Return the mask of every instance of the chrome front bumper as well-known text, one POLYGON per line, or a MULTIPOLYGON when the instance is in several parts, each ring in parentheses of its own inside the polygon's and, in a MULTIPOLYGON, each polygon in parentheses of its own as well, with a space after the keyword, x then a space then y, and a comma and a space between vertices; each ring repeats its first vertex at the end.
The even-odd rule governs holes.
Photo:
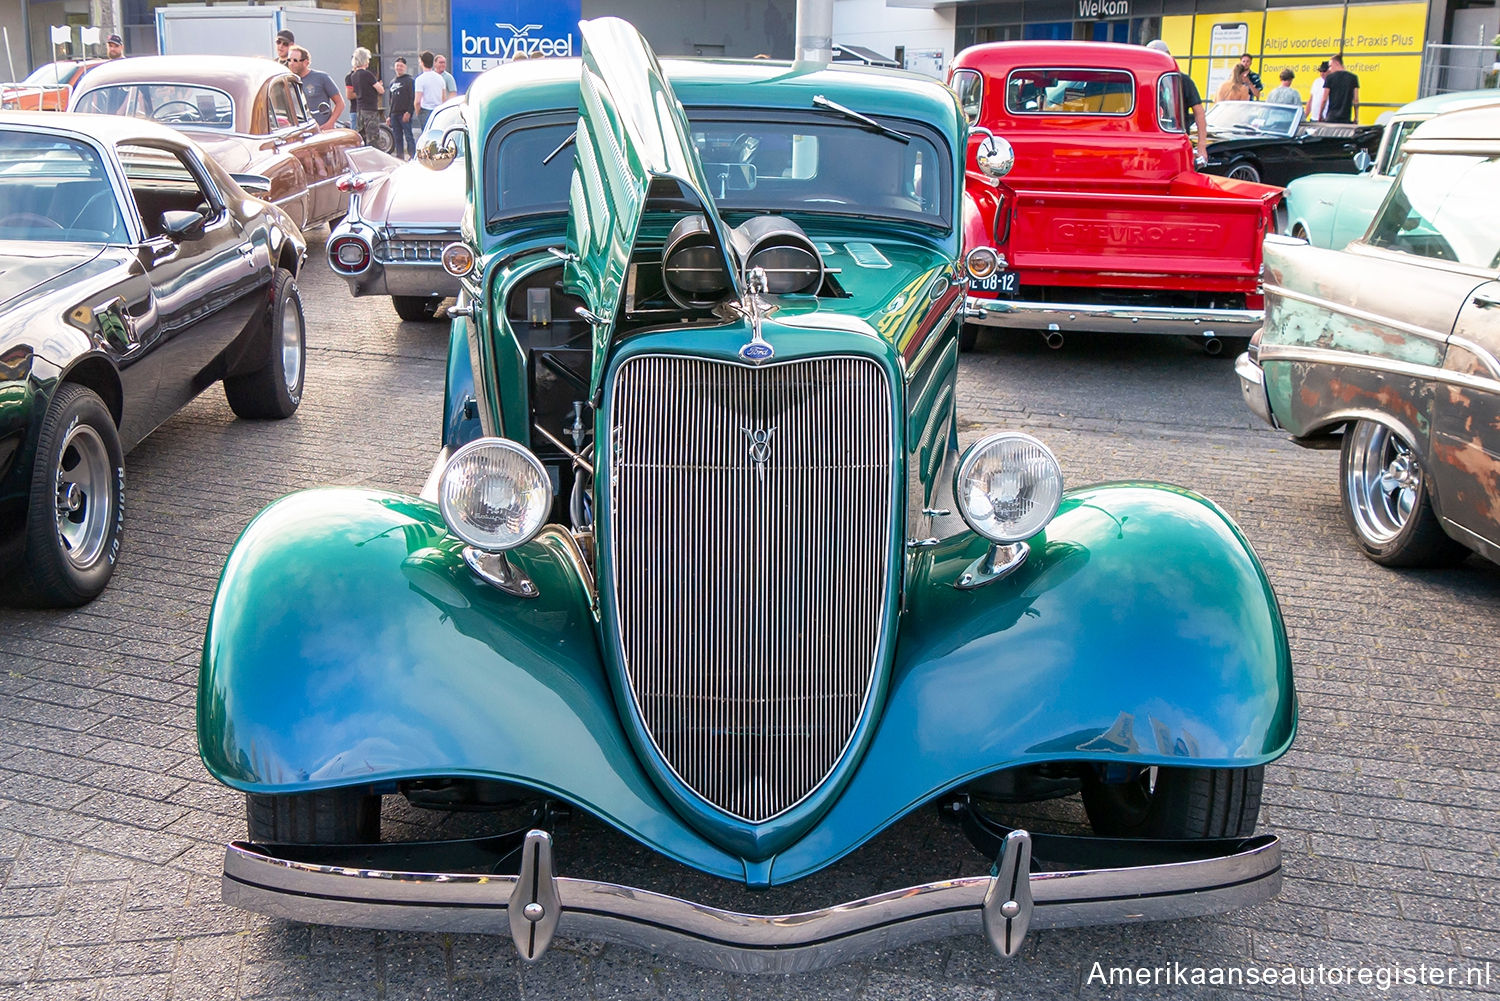
POLYGON ((1280 428, 1271 411, 1268 397, 1264 382, 1264 372, 1257 362, 1251 359, 1248 353, 1242 353, 1236 359, 1234 369, 1239 381, 1242 398, 1249 409, 1263 421, 1273 428, 1280 428))
MULTIPOLYGON (((369 248, 369 262, 364 270, 352 274, 342 270, 329 260, 331 270, 347 282, 354 296, 378 295, 445 298, 458 296, 461 286, 460 279, 449 274, 437 260, 381 260, 378 255, 396 239, 389 229, 378 229, 363 220, 347 217, 331 230, 326 247, 332 248, 336 239, 347 236, 358 238, 369 248)), ((460 238, 458 233, 434 232, 420 234, 420 238, 429 242, 454 242, 460 238)))
POLYGON ((968 296, 964 312, 965 322, 1002 327, 1070 332, 1171 334, 1202 338, 1221 337, 1249 337, 1264 320, 1264 310, 1170 308, 1049 303, 1020 300, 987 299, 968 296))
POLYGON ((1271 899, 1281 880, 1279 843, 1274 836, 1197 842, 1122 842, 1109 839, 1056 838, 1013 830, 996 838, 1001 847, 990 874, 923 884, 803 913, 772 915, 733 912, 633 887, 555 875, 550 834, 536 831, 475 841, 340 847, 270 846, 234 842, 225 851, 224 902, 271 916, 312 923, 434 932, 510 934, 524 960, 540 959, 554 935, 622 943, 720 970, 749 973, 781 973, 811 970, 913 943, 961 934, 984 934, 998 952, 1009 957, 1019 950, 1029 929, 1182 918, 1217 913, 1271 899), (1086 846, 1106 867, 1032 871, 1033 840, 1048 856, 1052 842, 1086 846), (441 854, 456 864, 439 871, 409 869, 414 861, 441 854), (1150 864, 1123 864, 1127 856, 1138 862, 1143 850, 1150 864))

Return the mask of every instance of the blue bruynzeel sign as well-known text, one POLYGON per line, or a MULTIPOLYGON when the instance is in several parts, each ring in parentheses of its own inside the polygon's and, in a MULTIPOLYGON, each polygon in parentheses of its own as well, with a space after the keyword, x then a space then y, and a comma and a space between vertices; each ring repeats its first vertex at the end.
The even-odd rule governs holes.
POLYGON ((579 55, 579 46, 577 26, 581 13, 581 0, 451 0, 451 17, 454 59, 452 68, 460 89, 465 91, 476 75, 520 56, 524 58, 579 55))

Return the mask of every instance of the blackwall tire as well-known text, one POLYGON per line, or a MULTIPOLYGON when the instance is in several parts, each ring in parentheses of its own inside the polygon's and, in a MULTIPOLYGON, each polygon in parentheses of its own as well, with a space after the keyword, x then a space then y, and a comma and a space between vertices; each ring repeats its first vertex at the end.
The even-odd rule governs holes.
POLYGON ((1083 801, 1092 829, 1101 836, 1144 838, 1187 839, 1242 837, 1253 833, 1258 816, 1264 780, 1264 765, 1244 768, 1209 768, 1163 767, 1144 770, 1134 781, 1110 784, 1091 771, 1085 774, 1082 790, 1083 801))
POLYGON ((1230 178, 1260 183, 1262 176, 1258 168, 1252 163, 1242 161, 1235 164, 1227 171, 1226 176, 1230 178))
POLYGON ((392 296, 393 307, 400 319, 404 321, 427 322, 434 319, 442 299, 434 297, 408 296, 392 296))
POLYGON ((224 379, 224 391, 231 408, 238 417, 249 419, 283 419, 292 415, 300 404, 304 385, 306 361, 306 325, 299 291, 292 274, 284 269, 278 269, 273 283, 271 307, 267 318, 268 330, 266 354, 262 367, 249 373, 224 379))
POLYGON ((47 607, 74 607, 87 603, 104 590, 112 576, 118 558, 124 517, 124 474, 123 451, 112 416, 100 396, 79 384, 62 383, 50 401, 40 427, 26 514, 26 554, 20 587, 22 601, 47 607))
POLYGON ((283 795, 246 794, 246 820, 250 840, 259 843, 294 844, 372 844, 378 842, 380 830, 380 797, 357 790, 338 789, 318 792, 283 795))

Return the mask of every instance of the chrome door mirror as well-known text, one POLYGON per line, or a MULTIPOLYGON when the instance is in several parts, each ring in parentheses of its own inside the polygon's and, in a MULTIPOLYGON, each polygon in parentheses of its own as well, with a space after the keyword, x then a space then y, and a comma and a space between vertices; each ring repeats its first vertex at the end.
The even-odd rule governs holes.
POLYGON ((438 138, 429 138, 419 143, 416 153, 416 158, 423 166, 435 171, 445 169, 457 158, 459 151, 458 143, 463 140, 464 130, 461 126, 446 131, 438 138))
POLYGON ((976 150, 976 163, 981 173, 992 178, 1000 178, 1009 173, 1014 165, 1014 149, 1008 141, 995 135, 988 129, 981 127, 971 128, 971 134, 983 136, 976 150))
POLYGON ((1354 155, 1353 160, 1355 166, 1359 173, 1367 172, 1373 164, 1373 160, 1368 151, 1361 149, 1354 155))

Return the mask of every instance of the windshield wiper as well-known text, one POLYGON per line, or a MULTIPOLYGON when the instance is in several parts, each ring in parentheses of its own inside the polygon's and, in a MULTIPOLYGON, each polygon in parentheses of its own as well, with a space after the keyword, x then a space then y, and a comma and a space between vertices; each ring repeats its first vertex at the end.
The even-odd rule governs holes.
POLYGON ((553 150, 541 161, 542 165, 547 165, 560 153, 576 141, 577 133, 576 129, 553 150))
POLYGON ((815 95, 812 99, 812 103, 818 107, 830 110, 882 134, 895 139, 904 144, 909 144, 912 140, 910 136, 884 125, 873 119, 826 98, 822 95, 815 95))

